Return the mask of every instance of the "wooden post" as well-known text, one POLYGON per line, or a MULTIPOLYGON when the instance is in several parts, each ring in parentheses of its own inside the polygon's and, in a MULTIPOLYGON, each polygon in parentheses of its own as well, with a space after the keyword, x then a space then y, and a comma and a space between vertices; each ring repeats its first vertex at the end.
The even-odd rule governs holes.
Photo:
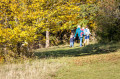
POLYGON ((50 47, 49 46, 49 30, 46 30, 46 48, 50 47))

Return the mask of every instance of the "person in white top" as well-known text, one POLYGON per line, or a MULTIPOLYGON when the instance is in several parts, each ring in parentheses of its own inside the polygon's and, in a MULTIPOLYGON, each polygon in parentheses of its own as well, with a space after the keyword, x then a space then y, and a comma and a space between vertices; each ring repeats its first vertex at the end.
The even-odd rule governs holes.
POLYGON ((91 34, 89 28, 88 30, 88 26, 86 26, 86 28, 84 30, 84 34, 85 38, 84 45, 85 47, 86 41, 88 46, 89 42, 89 35, 91 34))

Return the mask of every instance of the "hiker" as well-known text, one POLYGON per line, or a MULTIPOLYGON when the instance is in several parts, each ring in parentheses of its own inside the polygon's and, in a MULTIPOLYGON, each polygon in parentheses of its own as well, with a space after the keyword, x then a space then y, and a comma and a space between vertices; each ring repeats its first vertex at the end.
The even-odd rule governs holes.
POLYGON ((84 32, 84 27, 82 27, 81 31, 82 29, 81 35, 83 38, 84 32))
POLYGON ((80 29, 81 27, 79 24, 76 30, 76 32, 74 38, 76 38, 77 33, 80 40, 80 47, 82 47, 82 43, 83 35, 83 31, 80 29))
MULTIPOLYGON (((81 32, 82 40, 83 40, 84 37, 84 27, 83 26, 81 30, 83 31, 81 32)), ((82 41, 82 42, 84 42, 82 41)), ((82 46, 83 46, 83 45, 82 46)))
POLYGON ((84 30, 84 34, 85 38, 84 45, 84 47, 87 41, 87 46, 89 44, 89 40, 90 34, 91 34, 89 28, 88 30, 88 26, 86 26, 86 28, 84 30))
POLYGON ((75 34, 71 33, 70 38, 70 47, 73 47, 74 45, 74 35, 75 34))

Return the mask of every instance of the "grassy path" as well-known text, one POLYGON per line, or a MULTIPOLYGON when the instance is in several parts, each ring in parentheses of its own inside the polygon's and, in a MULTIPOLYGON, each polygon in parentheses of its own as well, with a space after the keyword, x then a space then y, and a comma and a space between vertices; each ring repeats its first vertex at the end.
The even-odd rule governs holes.
MULTIPOLYGON (((66 66, 61 69, 60 69, 55 78, 58 79, 119 79, 120 75, 120 54, 116 52, 117 53, 106 54, 98 55, 86 56, 82 57, 78 57, 74 58, 76 57, 71 58, 71 62, 66 65, 66 66)), ((66 62, 68 62, 67 60, 66 62)))
POLYGON ((69 48, 69 46, 68 45, 64 46, 51 47, 51 48, 44 50, 46 49, 41 49, 36 51, 38 52, 36 55, 41 58, 41 57, 52 58, 55 60, 57 59, 58 61, 55 62, 63 62, 67 64, 65 65, 53 76, 52 77, 56 79, 119 79, 120 75, 120 43, 117 44, 92 44, 85 47, 80 48, 78 44, 76 44, 74 48, 69 48))
POLYGON ((120 77, 120 43, 115 44, 111 43, 107 44, 91 44, 85 47, 80 48, 78 44, 75 44, 74 48, 69 48, 69 45, 60 46, 56 46, 48 48, 44 48, 36 50, 35 51, 35 55, 38 56, 38 59, 35 59, 31 61, 30 60, 24 61, 24 63, 0 65, 0 79, 119 79, 120 77))

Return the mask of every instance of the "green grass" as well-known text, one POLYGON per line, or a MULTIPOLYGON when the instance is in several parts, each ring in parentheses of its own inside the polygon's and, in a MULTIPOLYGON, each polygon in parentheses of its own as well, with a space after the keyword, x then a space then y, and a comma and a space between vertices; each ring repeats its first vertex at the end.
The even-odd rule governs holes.
POLYGON ((53 78, 58 79, 119 79, 120 77, 120 43, 115 44, 113 43, 101 44, 97 43, 95 44, 91 44, 87 46, 80 48, 78 44, 75 44, 74 48, 69 48, 69 45, 63 46, 53 47, 45 49, 41 49, 36 51, 36 55, 40 58, 43 57, 50 59, 51 59, 51 57, 54 62, 57 58, 57 61, 55 62, 67 63, 57 71, 56 75, 53 76, 53 78))
POLYGON ((67 62, 66 66, 62 68, 58 71, 56 76, 55 79, 119 79, 120 75, 120 53, 118 52, 114 53, 105 54, 97 55, 86 56, 78 57, 72 57, 69 62, 67 59, 66 63, 67 62))
POLYGON ((67 67, 60 70, 57 74, 56 79, 119 79, 120 75, 120 64, 106 63, 92 63, 94 64, 89 64, 82 66, 67 66, 67 67))
POLYGON ((39 57, 40 58, 46 58, 53 57, 51 58, 66 57, 71 57, 84 56, 88 55, 101 54, 109 53, 117 51, 120 47, 120 44, 119 46, 120 43, 117 44, 116 43, 114 44, 108 43, 110 44, 101 44, 97 43, 95 44, 91 44, 81 48, 80 49, 79 44, 74 44, 76 45, 72 48, 68 47, 70 46, 68 45, 61 46, 63 45, 59 46, 55 46, 53 47, 40 49, 36 50, 35 55, 39 57))
POLYGON ((94 43, 81 48, 80 49, 79 44, 74 44, 76 45, 72 48, 69 47, 69 45, 65 45, 55 46, 48 48, 43 48, 36 50, 35 51, 35 56, 39 57, 38 58, 38 59, 29 60, 23 61, 25 62, 14 64, 16 63, 10 64, 11 63, 5 64, 0 64, 0 79, 119 79, 120 77, 120 43, 108 43, 106 44, 94 43))

